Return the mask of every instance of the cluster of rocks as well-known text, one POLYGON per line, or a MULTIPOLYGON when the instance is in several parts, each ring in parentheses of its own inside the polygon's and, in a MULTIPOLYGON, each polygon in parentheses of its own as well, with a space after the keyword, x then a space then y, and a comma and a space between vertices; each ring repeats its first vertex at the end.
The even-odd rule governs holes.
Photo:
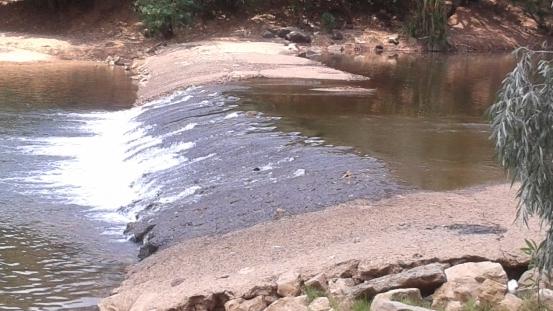
MULTIPOLYGON (((221 293, 188 306, 193 310, 210 310, 245 311, 327 311, 350 310, 358 300, 371 301, 370 311, 427 311, 431 310, 462 311, 467 303, 485 306, 493 306, 495 310, 520 311, 524 302, 521 297, 529 297, 528 293, 538 294, 535 288, 536 270, 529 270, 518 280, 508 280, 507 274, 501 264, 488 261, 480 262, 471 262, 454 265, 447 263, 434 263, 407 268, 399 265, 391 265, 383 268, 361 267, 362 263, 353 261, 344 263, 341 267, 334 267, 334 270, 307 277, 293 271, 282 274, 274 280, 255 287, 238 297, 234 297, 230 292, 221 293), (213 309, 214 301, 218 301, 218 307, 213 309)), ((553 307, 553 292, 549 279, 542 276, 541 281, 540 297, 546 307, 553 307)))
POLYGON ((263 37, 268 39, 277 37, 282 38, 295 43, 301 43, 308 44, 312 42, 312 36, 296 27, 283 27, 281 28, 270 28, 262 34, 263 37))

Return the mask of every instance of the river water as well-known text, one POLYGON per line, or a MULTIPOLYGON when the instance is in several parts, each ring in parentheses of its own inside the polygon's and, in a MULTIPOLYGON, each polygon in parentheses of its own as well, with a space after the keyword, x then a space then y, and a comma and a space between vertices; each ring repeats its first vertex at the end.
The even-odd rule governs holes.
POLYGON ((274 212, 301 213, 356 198, 380 199, 411 188, 435 190, 453 189, 504 180, 502 172, 494 163, 493 150, 487 139, 489 132, 483 116, 504 76, 514 65, 509 55, 410 56, 394 57, 374 56, 368 57, 327 57, 322 60, 331 66, 369 76, 369 81, 347 84, 373 89, 373 93, 361 95, 321 92, 313 89, 340 86, 345 84, 318 81, 258 80, 222 88, 190 88, 141 107, 132 107, 136 89, 123 71, 95 64, 73 63, 50 65, 0 65, 0 306, 0 310, 48 310, 90 308, 122 280, 125 266, 136 259, 137 247, 126 240, 123 231, 127 223, 139 220, 133 233, 150 232, 145 238, 162 246, 174 239, 226 232, 276 217, 274 212))

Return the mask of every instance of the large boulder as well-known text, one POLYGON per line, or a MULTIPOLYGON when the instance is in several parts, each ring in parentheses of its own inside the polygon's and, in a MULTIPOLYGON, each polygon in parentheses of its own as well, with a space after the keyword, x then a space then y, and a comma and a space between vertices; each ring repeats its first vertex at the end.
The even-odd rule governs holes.
POLYGON ((445 264, 436 263, 423 266, 416 267, 396 274, 388 275, 367 281, 352 288, 348 295, 354 299, 357 299, 365 297, 369 298, 375 296, 376 294, 399 288, 418 288, 426 290, 433 290, 437 288, 446 281, 446 275, 444 269, 449 266, 445 264))
POLYGON ((281 274, 277 280, 277 292, 279 296, 284 297, 290 297, 297 296, 301 291, 301 280, 300 276, 297 272, 292 271, 281 274))
POLYGON ((308 301, 307 296, 300 296, 298 297, 285 297, 278 300, 273 303, 264 310, 266 311, 308 311, 308 301))
POLYGON ((478 263, 467 263, 455 266, 445 270, 447 282, 440 287, 434 294, 432 307, 448 311, 459 310, 460 306, 472 300, 479 304, 481 303, 495 305, 504 300, 507 289, 507 275, 500 264, 491 262, 482 262, 478 263))
POLYGON ((519 287, 518 291, 525 291, 537 289, 538 285, 538 279, 539 281, 539 288, 553 289, 552 283, 553 283, 548 273, 541 273, 541 277, 539 270, 536 268, 527 271, 523 273, 518 282, 519 287))
POLYGON ((319 297, 314 300, 309 304, 308 309, 310 311, 328 311, 332 309, 329 299, 326 297, 319 297))
POLYGON ((267 307, 267 303, 265 301, 262 296, 258 296, 249 300, 245 300, 241 298, 228 301, 225 305, 225 311, 262 311, 267 307))
POLYGON ((340 278, 329 281, 328 287, 328 290, 331 296, 338 298, 344 297, 350 293, 354 287, 355 283, 353 279, 349 278, 340 278))
POLYGON ((305 284, 306 287, 318 290, 325 292, 328 290, 328 282, 326 276, 326 274, 322 273, 320 273, 306 281, 305 284))
POLYGON ((429 311, 431 310, 424 308, 410 305, 403 303, 408 301, 408 302, 416 304, 422 304, 423 300, 419 289, 413 288, 408 289, 398 289, 390 291, 376 295, 371 305, 370 311, 429 311))

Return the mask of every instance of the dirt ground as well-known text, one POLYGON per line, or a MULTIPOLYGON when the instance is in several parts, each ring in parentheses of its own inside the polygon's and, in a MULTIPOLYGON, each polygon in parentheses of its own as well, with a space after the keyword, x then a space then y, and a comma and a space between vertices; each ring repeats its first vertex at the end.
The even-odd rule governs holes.
MULTIPOLYGON (((270 27, 292 26, 298 25, 314 35, 312 47, 324 50, 328 49, 348 53, 367 53, 379 45, 383 46, 385 51, 390 53, 419 52, 425 50, 422 44, 404 34, 403 24, 398 17, 386 12, 366 13, 355 15, 353 28, 339 27, 344 36, 344 40, 332 40, 331 35, 319 29, 319 18, 315 16, 306 17, 299 21, 297 17, 283 16, 281 8, 269 9, 266 14, 246 14, 200 21, 190 28, 180 30, 175 38, 167 42, 158 38, 146 38, 143 34, 144 29, 132 7, 132 1, 119 1, 97 0, 97 5, 85 14, 78 10, 70 10, 59 15, 30 9, 20 1, 10 5, 0 3, 0 55, 0 59, 14 61, 69 59, 103 61, 109 56, 119 56, 121 64, 130 66, 135 59, 144 59, 168 44, 227 38, 235 40, 284 42, 279 39, 262 39, 262 33, 270 27), (399 44, 390 43, 388 39, 393 34, 400 34, 399 44), (15 57, 14 52, 27 55, 15 57)), ((460 7, 449 20, 449 42, 453 51, 505 51, 520 46, 538 46, 546 41, 551 42, 552 38, 541 33, 534 22, 518 7, 501 0, 483 0, 465 7, 460 7)))
POLYGON ((222 236, 199 238, 180 243, 148 258, 131 269, 129 277, 115 293, 100 304, 102 310, 176 310, 193 296, 228 291, 238 297, 254 286, 274 280, 276 276, 287 271, 296 270, 307 276, 322 271, 331 270, 339 264, 353 260, 360 260, 365 267, 382 267, 396 262, 446 261, 450 259, 469 257, 485 258, 515 266, 519 263, 525 263, 527 259, 519 250, 526 238, 540 238, 539 227, 535 222, 531 222, 530 229, 519 223, 514 223, 515 207, 514 192, 506 184, 451 192, 416 192, 376 202, 356 201, 322 211, 300 215, 263 224, 222 236))

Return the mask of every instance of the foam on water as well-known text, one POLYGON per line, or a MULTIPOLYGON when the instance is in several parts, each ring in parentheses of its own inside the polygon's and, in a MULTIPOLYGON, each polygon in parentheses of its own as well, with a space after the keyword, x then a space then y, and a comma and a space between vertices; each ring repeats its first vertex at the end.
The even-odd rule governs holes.
MULTIPOLYGON (((184 155, 186 151, 195 147, 195 142, 177 142, 170 144, 164 144, 165 139, 193 129, 199 124, 191 122, 184 127, 165 135, 155 136, 148 134, 152 128, 137 119, 146 110, 162 106, 167 106, 188 101, 193 97, 183 92, 179 92, 163 100, 152 102, 145 106, 117 112, 71 113, 62 115, 70 123, 61 135, 29 138, 21 137, 17 152, 33 156, 48 157, 47 166, 33 170, 14 179, 28 187, 23 191, 29 195, 38 194, 65 204, 74 204, 88 207, 92 218, 120 225, 136 220, 136 215, 144 206, 135 206, 122 213, 119 209, 146 198, 153 198, 159 195, 159 187, 154 180, 145 180, 145 176, 180 165, 185 165, 190 160, 184 155)), ((164 203, 194 194, 200 187, 193 186, 177 194, 163 199, 164 203)), ((213 155, 194 161, 201 161, 213 155)))

